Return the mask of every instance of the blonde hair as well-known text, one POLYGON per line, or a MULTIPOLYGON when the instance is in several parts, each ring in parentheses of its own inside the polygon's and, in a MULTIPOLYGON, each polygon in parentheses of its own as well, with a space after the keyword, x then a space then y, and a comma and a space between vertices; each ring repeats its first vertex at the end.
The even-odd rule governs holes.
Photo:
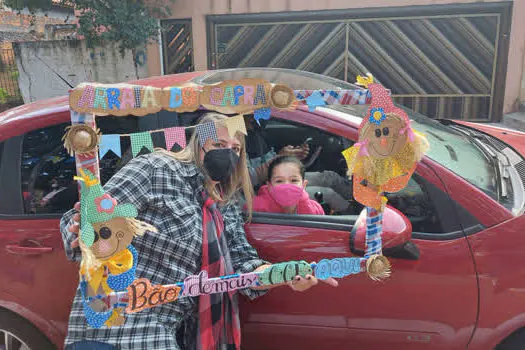
MULTIPOLYGON (((251 219, 252 209, 253 189, 250 178, 247 165, 246 144, 244 135, 238 132, 234 136, 239 140, 241 147, 239 157, 239 161, 232 175, 226 183, 220 183, 218 186, 213 184, 209 177, 205 178, 204 186, 211 198, 217 202, 228 203, 237 199, 238 192, 242 191, 245 197, 249 220, 251 219)), ((193 162, 200 169, 202 173, 206 174, 200 154, 201 145, 197 133, 194 132, 186 148, 179 152, 175 153, 167 151, 176 159, 182 162, 193 162)), ((225 115, 213 112, 210 112, 203 115, 198 124, 213 122, 217 124, 217 127, 226 127, 222 122, 227 118, 225 115)))

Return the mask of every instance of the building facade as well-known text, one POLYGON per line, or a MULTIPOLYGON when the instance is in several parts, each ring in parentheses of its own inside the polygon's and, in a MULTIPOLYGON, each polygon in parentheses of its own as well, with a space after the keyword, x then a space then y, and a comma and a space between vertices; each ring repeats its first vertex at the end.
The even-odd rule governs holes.
POLYGON ((151 44, 146 52, 149 75, 169 74, 190 70, 261 66, 300 69, 328 75, 352 82, 356 75, 369 71, 392 90, 397 101, 432 117, 490 121, 500 121, 503 115, 516 110, 525 97, 525 20, 525 0, 506 1, 402 0, 370 0, 366 2, 343 0, 266 0, 179 0, 166 2, 171 8, 172 17, 160 21, 163 29, 159 44, 151 44))

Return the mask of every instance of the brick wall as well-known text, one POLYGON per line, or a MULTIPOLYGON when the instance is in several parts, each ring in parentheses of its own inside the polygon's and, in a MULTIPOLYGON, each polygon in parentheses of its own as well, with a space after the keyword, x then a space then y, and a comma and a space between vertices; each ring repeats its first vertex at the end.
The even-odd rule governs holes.
POLYGON ((0 30, 7 31, 22 31, 27 32, 33 30, 39 33, 44 33, 46 24, 57 24, 76 23, 76 19, 72 10, 70 11, 66 10, 62 11, 49 11, 48 16, 41 15, 37 15, 33 25, 31 22, 31 15, 23 13, 19 14, 16 12, 8 10, 0 10, 0 30), (68 12, 70 12, 69 18, 68 16, 68 12))

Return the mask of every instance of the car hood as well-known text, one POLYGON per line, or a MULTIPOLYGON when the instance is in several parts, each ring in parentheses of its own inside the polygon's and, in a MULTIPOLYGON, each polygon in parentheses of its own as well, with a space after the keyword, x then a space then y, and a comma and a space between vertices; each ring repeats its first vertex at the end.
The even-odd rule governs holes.
POLYGON ((525 157, 525 132, 523 132, 497 125, 489 124, 477 123, 461 121, 454 121, 455 123, 463 125, 472 128, 490 135, 508 144, 523 156, 525 157))

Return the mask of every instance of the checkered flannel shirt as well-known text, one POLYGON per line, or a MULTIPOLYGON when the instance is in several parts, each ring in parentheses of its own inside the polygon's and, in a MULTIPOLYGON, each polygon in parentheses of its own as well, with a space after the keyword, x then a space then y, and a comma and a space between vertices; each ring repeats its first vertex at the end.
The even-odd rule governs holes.
MULTIPOLYGON (((196 275, 201 269, 202 223, 202 211, 199 199, 203 189, 203 176, 194 164, 179 162, 169 155, 161 152, 154 153, 134 159, 113 176, 103 188, 120 203, 132 203, 137 206, 139 214, 137 218, 158 227, 158 234, 148 232, 142 237, 135 237, 132 243, 137 250, 139 255, 136 277, 149 279, 153 284, 170 284, 181 281, 189 275, 196 275)), ((66 345, 80 340, 95 340, 115 345, 120 349, 179 349, 176 338, 178 328, 195 330, 198 314, 198 298, 187 297, 137 313, 126 315, 126 324, 120 327, 95 329, 88 327, 84 318, 80 293, 77 288, 70 315, 66 345)), ((234 269, 238 273, 247 273, 266 263, 258 257, 257 252, 247 241, 244 230, 242 217, 236 205, 228 204, 220 208, 224 221, 228 245, 234 269)), ((70 244, 77 236, 67 230, 75 211, 71 210, 64 215, 60 224, 66 255, 71 261, 79 261, 81 256, 79 248, 71 249, 70 244)), ((265 292, 247 289, 241 292, 251 298, 255 298, 265 292)), ((191 330, 185 333, 185 337, 195 336, 191 330)))

